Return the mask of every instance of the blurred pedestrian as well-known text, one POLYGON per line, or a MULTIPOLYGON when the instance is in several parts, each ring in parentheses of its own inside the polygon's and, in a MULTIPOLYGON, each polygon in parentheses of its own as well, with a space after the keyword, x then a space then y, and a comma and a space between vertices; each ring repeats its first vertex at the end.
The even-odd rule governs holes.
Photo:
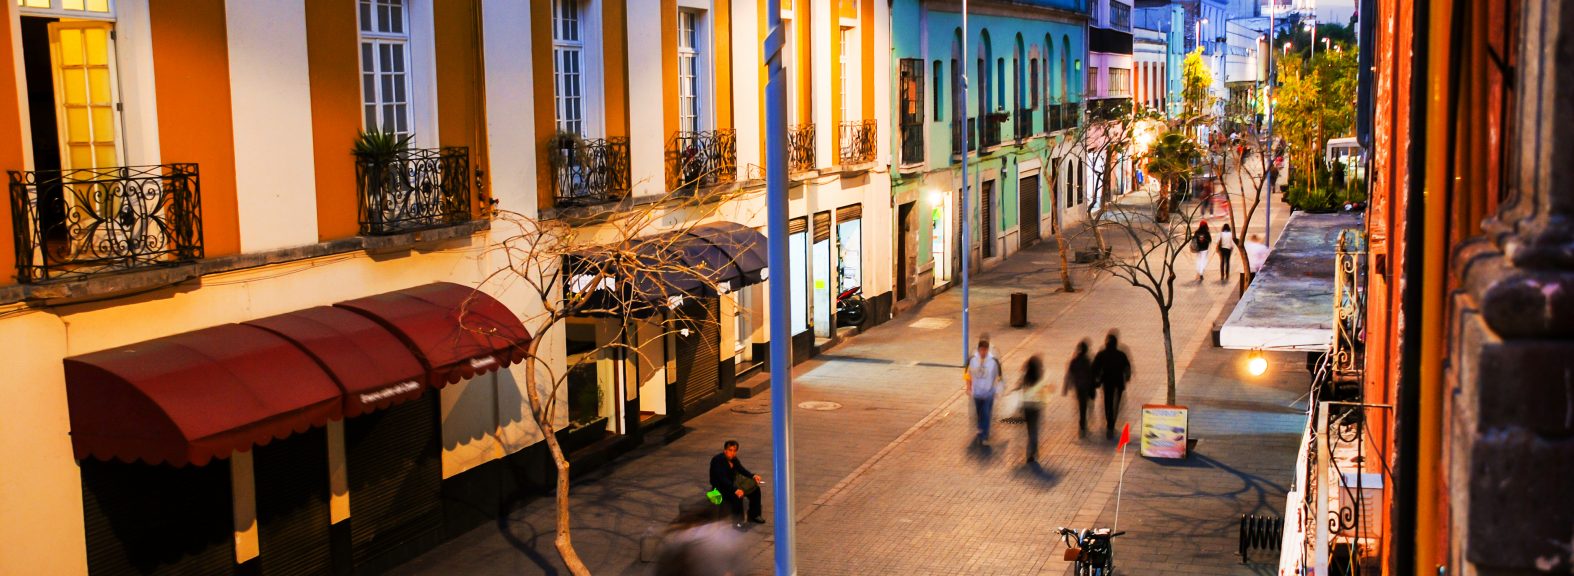
POLYGON ((1243 247, 1247 257, 1250 270, 1253 274, 1259 273, 1270 252, 1270 248, 1264 243, 1261 234, 1250 234, 1247 240, 1243 247))
POLYGON ((1036 458, 1039 441, 1039 428, 1044 402, 1044 385, 1042 361, 1039 355, 1034 355, 1024 363, 1022 379, 1018 386, 1021 396, 1021 414, 1024 420, 1028 438, 1026 461, 1030 464, 1036 463, 1036 458))
POLYGON ((976 354, 970 358, 964 376, 967 390, 974 402, 978 431, 976 442, 979 446, 987 445, 989 437, 991 412, 996 395, 1003 386, 1002 372, 999 360, 991 354, 989 342, 986 337, 979 340, 976 354))
POLYGON ((1217 249, 1220 255, 1220 282, 1224 283, 1228 281, 1228 277, 1231 265, 1231 257, 1234 247, 1234 237, 1232 228, 1229 223, 1224 223, 1219 234, 1217 249))
POLYGON ((1077 344, 1075 353, 1068 365, 1063 386, 1062 395, 1074 389, 1077 394, 1079 421, 1079 437, 1085 437, 1087 430, 1087 415, 1089 405, 1094 401, 1098 386, 1094 375, 1090 353, 1090 342, 1084 339, 1077 344))
POLYGON ((748 545, 742 534, 715 519, 710 508, 698 507, 683 513, 669 525, 652 573, 656 576, 738 576, 746 573, 747 565, 745 554, 748 545))
POLYGON ((747 498, 749 502, 749 521, 756 523, 764 523, 760 489, 761 477, 749 471, 737 457, 740 446, 736 440, 727 440, 724 444, 724 450, 712 458, 709 474, 711 486, 722 494, 724 505, 729 507, 735 527, 742 529, 744 514, 743 499, 747 498))
POLYGON ((1107 334, 1105 345, 1093 359, 1092 368, 1095 378, 1104 395, 1104 409, 1107 427, 1106 434, 1107 438, 1114 439, 1115 421, 1119 411, 1119 406, 1124 390, 1132 375, 1132 367, 1128 355, 1119 347, 1118 330, 1112 330, 1107 334))
POLYGON ((1209 253, 1212 246, 1212 240, 1207 221, 1201 221, 1191 237, 1191 249, 1195 256, 1196 260, 1197 283, 1201 283, 1208 264, 1209 253))

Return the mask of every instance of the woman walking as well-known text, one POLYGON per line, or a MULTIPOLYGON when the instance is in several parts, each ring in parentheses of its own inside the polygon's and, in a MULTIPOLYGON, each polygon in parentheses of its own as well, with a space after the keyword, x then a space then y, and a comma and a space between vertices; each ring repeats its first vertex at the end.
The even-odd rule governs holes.
POLYGON ((1036 354, 1024 363, 1022 380, 1019 385, 1021 397, 1021 414, 1024 420, 1028 436, 1026 462, 1031 465, 1036 463, 1036 457, 1039 440, 1039 427, 1043 406, 1043 371, 1041 358, 1036 354))
POLYGON ((1223 223, 1219 236, 1217 249, 1220 255, 1220 283, 1227 283, 1231 265, 1231 257, 1234 247, 1233 232, 1230 223, 1223 223))
POLYGON ((1192 247, 1191 248, 1196 257, 1196 282, 1200 284, 1203 280, 1203 275, 1206 270, 1212 241, 1207 222, 1202 220, 1191 238, 1192 247))

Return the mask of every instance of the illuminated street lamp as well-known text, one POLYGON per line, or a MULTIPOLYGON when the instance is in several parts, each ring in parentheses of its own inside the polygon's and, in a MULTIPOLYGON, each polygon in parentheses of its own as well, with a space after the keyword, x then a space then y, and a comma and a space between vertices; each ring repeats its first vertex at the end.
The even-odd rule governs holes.
POLYGON ((1253 350, 1248 357, 1247 364, 1247 369, 1252 376, 1261 376, 1267 371, 1268 365, 1267 359, 1263 355, 1260 350, 1253 350))

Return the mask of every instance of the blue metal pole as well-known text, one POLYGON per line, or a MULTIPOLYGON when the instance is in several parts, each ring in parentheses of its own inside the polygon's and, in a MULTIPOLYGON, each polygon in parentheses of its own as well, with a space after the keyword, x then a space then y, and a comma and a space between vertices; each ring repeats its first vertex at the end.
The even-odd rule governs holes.
POLYGON ((776 520, 774 527, 775 575, 795 576, 795 510, 792 474, 792 365, 789 296, 791 275, 788 248, 788 200, 786 148, 787 110, 783 54, 785 40, 781 17, 781 0, 767 0, 767 24, 769 32, 763 47, 768 69, 766 96, 766 129, 767 228, 769 282, 771 407, 771 422, 773 457, 773 480, 776 486, 773 497, 776 520))
MULTIPOLYGON (((970 190, 968 175, 969 152, 967 127, 974 121, 968 117, 968 103, 970 92, 970 82, 967 73, 969 63, 967 47, 971 39, 970 30, 968 26, 968 1, 962 0, 962 27, 964 34, 961 50, 962 84, 963 92, 959 108, 964 124, 961 131, 961 179, 963 183, 959 209, 961 216, 961 279, 962 295, 961 327, 963 352, 961 366, 966 367, 970 352, 969 345, 970 312, 969 307, 969 281, 971 250, 971 215, 968 209, 970 190)), ((979 108, 981 119, 986 108, 981 101, 979 108)), ((987 92, 980 97, 988 98, 987 92)), ((984 130, 980 124, 979 131, 984 130)))

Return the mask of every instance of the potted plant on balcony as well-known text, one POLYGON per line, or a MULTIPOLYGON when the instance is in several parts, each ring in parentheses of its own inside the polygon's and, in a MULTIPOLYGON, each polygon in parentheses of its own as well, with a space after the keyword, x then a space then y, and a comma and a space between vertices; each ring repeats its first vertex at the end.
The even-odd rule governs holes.
POLYGON ((352 153, 364 170, 365 188, 369 193, 382 192, 391 168, 400 158, 407 154, 414 135, 401 135, 391 132, 362 130, 358 133, 352 148, 352 153))

